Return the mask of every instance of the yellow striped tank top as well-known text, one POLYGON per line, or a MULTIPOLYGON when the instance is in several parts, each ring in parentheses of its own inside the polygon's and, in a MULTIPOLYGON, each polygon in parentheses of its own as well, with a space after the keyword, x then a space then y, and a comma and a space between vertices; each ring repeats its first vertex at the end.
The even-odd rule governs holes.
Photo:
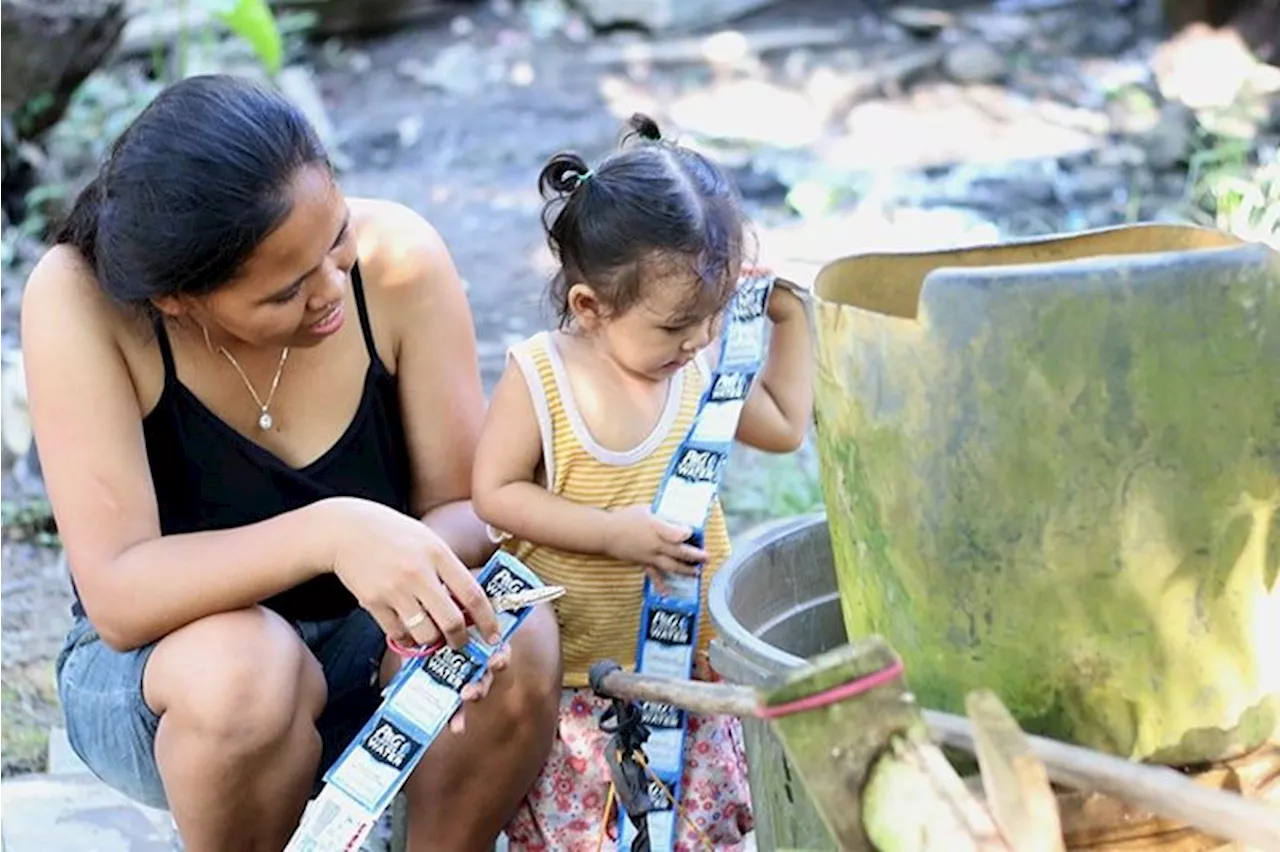
MULTIPOLYGON (((566 499, 604 509, 652 503, 665 470, 692 422, 708 377, 704 361, 699 357, 672 377, 665 407, 653 432, 639 445, 623 453, 602 447, 593 439, 574 402, 571 385, 551 334, 543 332, 512 348, 511 354, 523 373, 538 416, 548 490, 566 499)), ((567 594, 554 603, 560 624, 565 688, 587 687, 589 665, 598 660, 610 658, 628 670, 634 670, 644 581, 643 569, 604 556, 572 553, 516 539, 507 539, 503 546, 532 569, 545 583, 566 586, 567 594)), ((716 500, 707 520, 703 543, 711 558, 704 569, 697 659, 705 663, 705 652, 713 631, 707 614, 706 595, 710 581, 731 551, 723 511, 716 500)))

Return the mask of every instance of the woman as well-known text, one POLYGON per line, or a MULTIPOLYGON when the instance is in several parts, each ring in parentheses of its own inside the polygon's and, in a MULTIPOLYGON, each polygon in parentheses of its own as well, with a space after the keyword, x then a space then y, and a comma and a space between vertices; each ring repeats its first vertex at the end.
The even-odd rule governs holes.
MULTIPOLYGON (((399 663, 386 653, 385 635, 425 644, 442 634, 455 646, 464 641, 464 609, 486 633, 496 630, 495 615, 467 567, 481 566, 493 548, 469 503, 471 464, 484 410, 472 321, 458 275, 438 234, 413 212, 391 203, 343 198, 315 133, 297 109, 271 89, 228 76, 190 78, 163 92, 121 136, 27 283, 22 312, 22 336, 33 423, 50 496, 76 587, 75 621, 55 669, 71 745, 101 779, 146 804, 169 808, 190 852, 282 849, 318 778, 377 706, 379 688, 399 663)), ((433 746, 407 785, 412 851, 489 849, 546 759, 555 725, 559 677, 557 626, 549 611, 538 611, 516 634, 496 676, 467 693, 468 709, 433 746)))

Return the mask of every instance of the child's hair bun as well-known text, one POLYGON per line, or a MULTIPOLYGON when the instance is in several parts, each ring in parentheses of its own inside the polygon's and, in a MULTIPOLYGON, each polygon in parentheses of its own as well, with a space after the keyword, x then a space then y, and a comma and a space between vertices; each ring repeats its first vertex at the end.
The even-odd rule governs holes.
POLYGON ((576 153, 564 152, 554 155, 546 164, 539 175, 538 182, 539 189, 544 198, 556 195, 567 195, 577 188, 579 184, 589 176, 590 170, 585 161, 576 153))
POLYGON ((662 135, 658 125, 654 119, 642 113, 634 113, 628 123, 634 133, 642 139, 655 142, 662 141, 662 135))

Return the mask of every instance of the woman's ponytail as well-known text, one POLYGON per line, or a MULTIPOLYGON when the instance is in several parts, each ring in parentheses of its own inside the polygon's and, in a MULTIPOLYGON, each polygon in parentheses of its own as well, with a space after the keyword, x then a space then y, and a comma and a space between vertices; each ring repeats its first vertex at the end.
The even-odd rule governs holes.
POLYGON ((55 244, 65 244, 77 249, 85 260, 93 267, 97 267, 97 243, 100 215, 103 202, 103 177, 100 171, 81 191, 76 198, 71 210, 54 232, 52 239, 55 244))

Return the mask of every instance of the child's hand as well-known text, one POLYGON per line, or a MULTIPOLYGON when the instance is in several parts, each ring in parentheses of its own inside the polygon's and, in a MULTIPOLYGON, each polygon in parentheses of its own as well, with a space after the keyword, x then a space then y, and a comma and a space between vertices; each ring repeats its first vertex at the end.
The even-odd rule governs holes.
POLYGON ((685 543, 692 532, 689 528, 666 522, 654 516, 648 506, 639 505, 610 511, 605 545, 607 555, 620 561, 642 566, 661 591, 665 592, 663 577, 667 574, 692 575, 710 558, 706 551, 685 543))
MULTIPOLYGON (((772 288, 767 306, 767 314, 772 323, 777 324, 798 315, 803 315, 803 304, 799 295, 793 291, 792 287, 776 283, 772 288)), ((740 274, 741 278, 746 279, 773 275, 773 270, 768 266, 763 265, 743 264, 740 274)))
POLYGON ((804 304, 802 296, 790 286, 779 282, 774 285, 770 293, 767 308, 767 313, 770 321, 776 325, 795 317, 804 317, 804 304))

